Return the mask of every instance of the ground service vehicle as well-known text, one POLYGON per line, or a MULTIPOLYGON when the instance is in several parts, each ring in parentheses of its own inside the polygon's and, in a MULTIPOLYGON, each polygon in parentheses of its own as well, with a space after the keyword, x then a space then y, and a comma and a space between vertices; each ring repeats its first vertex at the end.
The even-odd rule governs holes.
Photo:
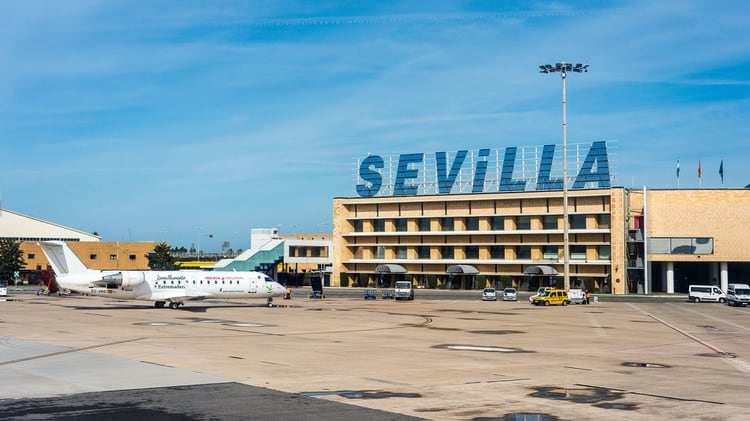
POLYGON ((750 285, 744 284, 729 284, 726 295, 726 299, 727 305, 736 306, 747 306, 750 302, 750 285))
POLYGON ((715 286, 709 285, 689 285, 688 300, 692 302, 700 302, 704 301, 725 303, 726 299, 726 294, 722 290, 715 286))
POLYGON ((315 277, 311 277, 311 292, 308 298, 321 299, 325 298, 323 291, 322 279, 315 277))
POLYGON ((395 286, 394 296, 396 300, 406 299, 410 300, 414 300, 414 293, 413 286, 411 281, 396 281, 395 286))
POLYGON ((5 281, 0 281, 0 296, 7 296, 7 282, 5 281))
POLYGON ((577 304, 588 304, 586 299, 586 295, 584 289, 569 289, 568 294, 569 302, 577 304))
POLYGON ((533 302, 534 298, 538 296, 544 292, 549 290, 552 288, 548 287, 539 287, 536 294, 529 297, 529 301, 533 304, 533 302))
POLYGON ((549 289, 536 296, 534 296, 533 301, 533 305, 542 305, 546 306, 553 305, 562 305, 564 306, 570 303, 568 298, 567 291, 563 289, 549 289))

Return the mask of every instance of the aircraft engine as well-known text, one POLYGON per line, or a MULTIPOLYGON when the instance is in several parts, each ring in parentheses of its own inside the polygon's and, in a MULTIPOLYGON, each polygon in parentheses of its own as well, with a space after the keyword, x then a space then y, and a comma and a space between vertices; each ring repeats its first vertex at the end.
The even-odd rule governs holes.
POLYGON ((128 271, 122 273, 123 275, 122 283, 121 288, 124 289, 132 289, 140 284, 145 282, 145 276, 143 272, 137 271, 128 271))
POLYGON ((144 282, 145 282, 145 276, 143 272, 135 271, 126 271, 110 275, 104 276, 103 280, 109 288, 119 288, 129 290, 144 282))

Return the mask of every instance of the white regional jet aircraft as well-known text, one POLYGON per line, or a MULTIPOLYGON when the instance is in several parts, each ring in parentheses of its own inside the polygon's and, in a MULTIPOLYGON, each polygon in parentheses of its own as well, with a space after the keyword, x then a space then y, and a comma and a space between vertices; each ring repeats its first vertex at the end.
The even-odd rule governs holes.
POLYGON ((155 308, 163 308, 168 301, 169 307, 175 309, 188 300, 198 300, 210 298, 252 298, 265 298, 271 307, 273 297, 283 296, 287 291, 284 287, 265 274, 257 272, 228 272, 194 270, 172 271, 104 271, 88 269, 63 241, 48 241, 39 243, 55 273, 58 285, 62 288, 81 293, 118 299, 155 301, 155 308))

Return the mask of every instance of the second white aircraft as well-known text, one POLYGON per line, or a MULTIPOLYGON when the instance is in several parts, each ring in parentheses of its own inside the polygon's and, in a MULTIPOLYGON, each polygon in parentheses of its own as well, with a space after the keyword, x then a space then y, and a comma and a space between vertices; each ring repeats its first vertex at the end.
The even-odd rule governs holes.
POLYGON ((139 300, 154 301, 155 308, 163 308, 168 302, 170 308, 177 308, 188 300, 199 300, 211 298, 226 299, 265 299, 270 307, 274 297, 284 296, 286 288, 265 274, 258 272, 228 272, 195 270, 173 271, 105 271, 88 269, 66 244, 60 241, 49 241, 39 243, 55 273, 57 282, 60 288, 87 294, 125 300, 139 300))

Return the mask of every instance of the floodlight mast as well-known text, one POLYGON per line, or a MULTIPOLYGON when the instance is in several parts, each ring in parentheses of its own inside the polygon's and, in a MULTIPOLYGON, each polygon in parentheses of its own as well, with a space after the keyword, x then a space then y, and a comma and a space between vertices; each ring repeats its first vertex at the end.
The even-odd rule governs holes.
POLYGON ((563 152, 563 243, 564 251, 563 255, 564 263, 564 287, 567 291, 570 287, 569 254, 569 226, 568 203, 568 185, 567 150, 567 132, 566 109, 566 76, 567 72, 576 72, 578 73, 587 72, 589 65, 580 63, 575 64, 564 62, 558 62, 554 66, 549 64, 539 65, 540 73, 553 73, 560 72, 562 81, 562 130, 563 152))

